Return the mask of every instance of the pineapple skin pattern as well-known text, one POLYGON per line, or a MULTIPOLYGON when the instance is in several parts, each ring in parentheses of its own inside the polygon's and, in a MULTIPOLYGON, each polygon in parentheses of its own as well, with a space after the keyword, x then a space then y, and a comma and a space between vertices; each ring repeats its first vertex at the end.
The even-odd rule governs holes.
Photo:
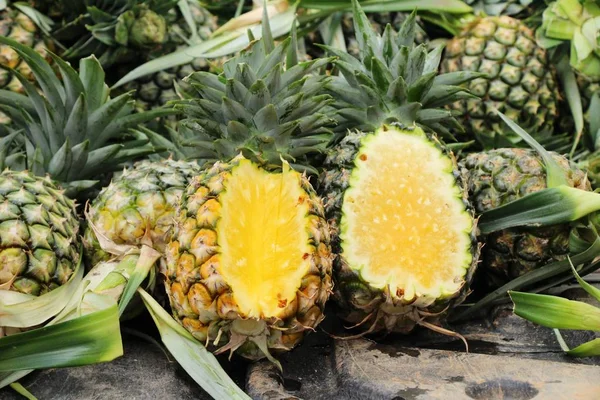
POLYGON ((211 168, 194 179, 183 195, 172 242, 166 248, 166 268, 161 271, 165 278, 165 285, 172 309, 173 316, 200 342, 213 342, 219 352, 231 350, 248 359, 259 359, 270 356, 270 352, 289 351, 301 341, 305 331, 314 329, 324 318, 323 311, 332 287, 332 259, 329 233, 321 201, 306 178, 301 177, 301 185, 309 205, 309 214, 305 216, 306 228, 309 232, 311 253, 304 256, 310 258, 310 269, 302 279, 295 300, 285 303, 279 316, 259 319, 245 317, 240 311, 231 288, 219 273, 220 250, 216 229, 220 214, 219 196, 225 191, 233 170, 244 157, 238 157, 228 163, 218 162, 211 168))
MULTIPOLYGON (((510 148, 468 154, 460 163, 461 173, 466 183, 469 197, 477 214, 496 208, 527 195, 547 188, 545 171, 541 157, 534 150, 510 148)), ((569 239, 571 228, 569 224, 560 224, 551 226, 530 228, 524 227, 505 229, 480 238, 485 245, 482 251, 482 262, 480 267, 481 281, 491 288, 499 287, 511 280, 551 262, 562 260, 569 254, 569 239)), ((585 173, 573 165, 563 156, 551 152, 553 157, 565 174, 569 185, 582 190, 591 190, 591 185, 585 173)))
POLYGON ((484 148, 505 147, 521 139, 512 134, 495 113, 497 109, 537 138, 553 135, 555 122, 558 117, 558 108, 559 96, 557 82, 546 51, 536 44, 534 32, 519 20, 506 16, 480 18, 464 29, 462 33, 448 42, 440 69, 444 73, 466 70, 487 73, 488 77, 476 79, 468 84, 469 91, 480 98, 465 99, 451 105, 450 109, 457 111, 459 120, 465 129, 465 136, 460 139, 477 139, 484 148))
MULTIPOLYGON (((155 162, 147 160, 136 163, 133 168, 126 170, 103 189, 91 205, 88 215, 88 219, 102 235, 117 244, 140 245, 147 231, 156 249, 163 253, 169 240, 178 202, 192 178, 200 173, 201 169, 196 162, 178 161, 169 159, 155 162)), ((85 253, 90 265, 95 265, 101 261, 107 261, 111 256, 102 249, 92 228, 88 226, 85 232, 85 253)))
POLYGON ((10 290, 32 295, 39 296, 67 283, 80 261, 80 241, 78 237, 79 223, 75 209, 75 203, 64 195, 62 191, 48 178, 36 177, 25 171, 15 172, 6 170, 0 174, 0 255, 0 290, 10 290))

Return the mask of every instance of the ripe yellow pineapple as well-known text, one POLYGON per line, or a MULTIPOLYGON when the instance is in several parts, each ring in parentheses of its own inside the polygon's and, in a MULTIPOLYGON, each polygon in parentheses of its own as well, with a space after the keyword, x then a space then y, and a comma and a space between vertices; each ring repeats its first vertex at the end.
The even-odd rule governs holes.
POLYGON ((196 135, 187 154, 191 157, 217 161, 213 166, 194 179, 183 196, 172 243, 167 248, 167 267, 163 272, 174 317, 197 339, 220 346, 220 351, 230 350, 250 359, 270 357, 272 353, 289 350, 301 341, 305 331, 314 329, 323 318, 323 309, 331 289, 331 253, 328 228, 321 201, 306 178, 297 170, 314 171, 307 158, 322 151, 331 136, 329 129, 333 121, 321 112, 332 101, 329 95, 319 94, 329 78, 313 74, 332 60, 327 58, 298 64, 295 35, 275 46, 267 25, 263 24, 263 39, 252 42, 249 47, 227 62, 219 76, 206 72, 196 72, 188 78, 191 90, 188 98, 177 103, 187 117, 181 124, 196 135))
POLYGON ((331 288, 331 254, 328 229, 321 202, 305 177, 284 164, 281 172, 269 172, 241 156, 228 163, 217 163, 209 170, 193 180, 183 198, 174 241, 167 246, 166 288, 176 317, 199 341, 212 341, 221 346, 220 351, 235 350, 247 358, 257 359, 269 354, 269 350, 289 350, 300 341, 305 330, 314 328, 323 318, 323 309, 331 288))

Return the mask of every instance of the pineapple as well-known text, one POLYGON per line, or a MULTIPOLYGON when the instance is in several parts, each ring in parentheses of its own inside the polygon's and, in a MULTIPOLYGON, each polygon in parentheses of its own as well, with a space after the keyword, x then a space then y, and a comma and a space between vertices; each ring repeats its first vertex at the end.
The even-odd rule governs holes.
POLYGON ((308 157, 323 150, 331 135, 329 128, 334 120, 321 113, 331 101, 330 96, 321 93, 328 77, 310 75, 332 61, 327 59, 298 63, 296 34, 275 46, 267 22, 262 37, 226 63, 219 77, 207 72, 196 72, 187 78, 193 91, 188 98, 177 103, 187 118, 180 124, 197 135, 189 154, 194 158, 210 159, 215 164, 193 180, 183 197, 172 242, 167 246, 166 267, 162 272, 174 317, 196 338, 220 346, 219 351, 229 350, 251 359, 271 357, 271 353, 289 350, 301 341, 305 330, 314 329, 323 318, 323 309, 331 288, 331 252, 328 229, 321 201, 305 177, 295 170, 316 171, 308 162, 308 157))
MULTIPOLYGON (((505 148, 467 155, 460 163, 461 170, 468 189, 469 196, 477 215, 546 188, 546 174, 541 157, 533 150, 525 149, 505 148)), ((481 280, 490 288, 494 289, 523 274, 554 261, 565 259, 569 252, 569 244, 571 229, 569 223, 539 228, 518 227, 495 232, 481 239, 485 244, 482 251, 481 280)), ((591 190, 590 184, 585 173, 571 164, 565 157, 552 153, 554 158, 566 174, 568 185, 583 190, 591 190)))
MULTIPOLYGON (((202 171, 196 162, 176 161, 169 159, 160 161, 143 161, 136 163, 134 167, 125 171, 100 192, 98 196, 91 204, 88 214, 88 221, 94 225, 97 231, 112 242, 120 245, 125 244, 135 246, 140 246, 147 231, 155 249, 163 254, 169 240, 176 207, 183 192, 193 177, 198 175, 202 171)), ((85 233, 86 256, 92 266, 111 257, 103 251, 92 228, 88 227, 85 233)))
POLYGON ((477 77, 478 73, 437 74, 441 48, 428 52, 425 45, 414 45, 414 12, 402 25, 399 33, 390 32, 382 37, 373 31, 366 16, 354 0, 354 20, 360 47, 361 61, 332 48, 326 49, 339 57, 338 64, 345 77, 334 77, 328 88, 336 99, 340 125, 351 130, 345 133, 329 151, 319 181, 319 192, 325 200, 325 211, 333 233, 333 251, 338 255, 334 262, 335 299, 339 306, 342 318, 371 332, 410 332, 417 324, 436 329, 446 310, 464 299, 478 258, 478 248, 474 234, 476 226, 453 156, 434 136, 427 136, 420 125, 444 134, 444 127, 458 126, 451 114, 442 107, 466 94, 461 84, 477 77))
POLYGON ((270 172, 240 155, 228 163, 217 162, 214 166, 193 180, 184 195, 175 239, 167 248, 166 287, 176 319, 201 342, 215 341, 223 346, 219 351, 234 350, 246 358, 257 359, 269 356, 269 351, 287 351, 300 342, 305 330, 314 328, 324 318, 323 309, 331 288, 331 253, 328 230, 321 202, 306 178, 284 164, 281 171, 270 172))
POLYGON ((483 72, 489 75, 468 83, 470 92, 480 98, 465 99, 450 108, 460 113, 460 120, 466 129, 466 136, 459 138, 467 140, 476 139, 485 149, 505 146, 512 147, 522 141, 504 125, 494 111, 499 110, 534 135, 539 142, 554 134, 554 125, 558 115, 559 96, 556 79, 545 50, 536 43, 534 32, 520 21, 507 16, 479 18, 465 28, 463 32, 448 42, 441 68, 444 73, 466 70, 483 72))
POLYGON ((6 170, 0 174, 0 259, 0 290, 10 290, 36 296, 41 295, 63 285, 69 280, 80 260, 80 241, 78 237, 79 224, 74 202, 66 197, 61 189, 48 177, 37 177, 26 171, 17 172, 6 170))

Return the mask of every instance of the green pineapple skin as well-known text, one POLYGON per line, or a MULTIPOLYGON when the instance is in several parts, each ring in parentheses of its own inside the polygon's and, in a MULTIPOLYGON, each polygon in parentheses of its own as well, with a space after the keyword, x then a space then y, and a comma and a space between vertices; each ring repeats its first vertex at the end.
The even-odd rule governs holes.
MULTIPOLYGON (((532 149, 506 148, 468 154, 460 163, 461 172, 467 185, 468 194, 477 215, 496 208, 527 195, 547 188, 545 171, 541 157, 532 149)), ((564 259, 569 251, 569 238, 571 229, 569 224, 560 224, 546 227, 527 228, 521 227, 502 230, 480 238, 484 245, 482 251, 482 262, 479 268, 481 282, 490 289, 494 289, 528 272, 552 262, 564 259)), ((570 164, 566 158, 556 153, 551 153, 565 173, 569 186, 584 190, 591 190, 591 186, 584 172, 570 164)))
MULTIPOLYGON (((148 228, 153 244, 158 251, 163 252, 169 236, 176 208, 182 193, 193 177, 201 173, 201 167, 195 162, 168 160, 150 161, 146 160, 136 163, 134 167, 125 171, 104 188, 92 203, 89 211, 88 220, 106 237, 117 244, 140 245, 148 228)), ((93 231, 89 225, 84 233, 85 256, 88 265, 92 266, 100 262, 110 260, 110 255, 102 250, 93 231)))
POLYGON ((68 199, 54 182, 48 178, 37 177, 25 171, 19 172, 6 170, 0 174, 0 289, 15 291, 36 296, 46 293, 67 283, 77 266, 80 259, 79 220, 76 213, 74 201, 68 199))
POLYGON ((488 74, 487 78, 475 79, 468 84, 469 91, 480 98, 460 100, 449 108, 459 113, 458 117, 465 129, 465 136, 458 136, 462 141, 477 139, 484 149, 503 147, 512 147, 522 140, 511 132, 496 114, 496 110, 500 111, 536 137, 540 141, 554 134, 554 124, 558 117, 559 92, 556 79, 546 51, 536 44, 534 32, 523 23, 509 16, 478 18, 460 34, 448 42, 440 70, 445 73, 464 70, 477 71, 488 74))

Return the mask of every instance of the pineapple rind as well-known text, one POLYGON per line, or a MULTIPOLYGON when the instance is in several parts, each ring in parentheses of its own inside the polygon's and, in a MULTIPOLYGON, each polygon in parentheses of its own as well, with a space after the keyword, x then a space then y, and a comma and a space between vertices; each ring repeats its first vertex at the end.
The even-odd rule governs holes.
MULTIPOLYGON (((110 240, 117 244, 140 245, 147 229, 157 251, 163 252, 169 239, 178 201, 192 178, 201 172, 201 168, 196 162, 178 161, 169 159, 160 161, 140 161, 133 168, 126 170, 101 191, 97 198, 93 201, 89 210, 89 219, 99 231, 110 240)), ((111 256, 103 251, 92 229, 88 227, 85 232, 85 253, 90 265, 95 265, 99 262, 108 260, 111 256)))
POLYGON ((487 73, 488 77, 475 79, 468 84, 469 91, 480 98, 463 99, 451 105, 451 109, 457 111, 458 117, 465 129, 465 140, 477 139, 484 148, 500 147, 522 141, 500 119, 496 114, 496 109, 502 112, 540 140, 553 134, 555 121, 557 120, 559 95, 556 79, 546 51, 537 45, 534 32, 522 22, 508 16, 480 18, 467 27, 462 33, 448 42, 440 68, 441 73, 469 70, 487 73))

